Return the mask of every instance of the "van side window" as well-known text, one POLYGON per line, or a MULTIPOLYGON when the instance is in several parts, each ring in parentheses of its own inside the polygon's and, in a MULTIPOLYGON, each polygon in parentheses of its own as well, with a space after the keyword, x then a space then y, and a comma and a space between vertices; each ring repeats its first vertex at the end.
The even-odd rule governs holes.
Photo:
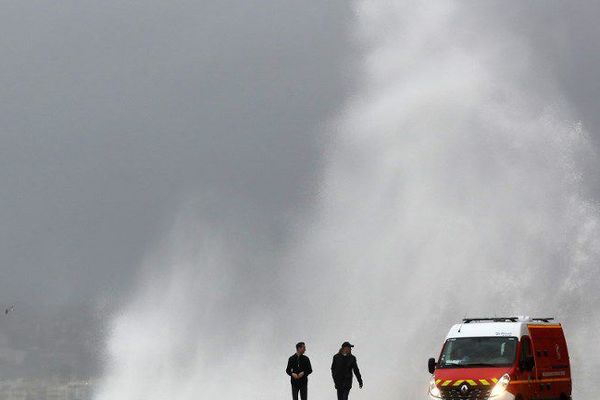
POLYGON ((531 345, 530 338, 527 336, 523 336, 521 340, 521 346, 520 361, 522 362, 532 355, 531 345))
POLYGON ((523 359, 531 354, 530 347, 529 338, 524 336, 522 339, 521 354, 521 358, 523 359))

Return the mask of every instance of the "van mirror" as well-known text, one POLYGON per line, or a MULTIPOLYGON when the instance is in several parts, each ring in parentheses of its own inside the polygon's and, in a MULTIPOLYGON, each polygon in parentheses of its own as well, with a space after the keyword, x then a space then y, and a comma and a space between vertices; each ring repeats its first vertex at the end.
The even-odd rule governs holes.
POLYGON ((436 361, 435 358, 430 358, 428 361, 428 370, 430 374, 433 374, 435 370, 436 365, 436 361))
POLYGON ((524 358, 520 361, 519 368, 523 371, 532 371, 534 367, 534 358, 533 356, 529 356, 524 358))
POLYGON ((532 371, 534 368, 535 363, 534 361, 534 357, 532 356, 530 356, 526 358, 526 366, 528 371, 532 371))

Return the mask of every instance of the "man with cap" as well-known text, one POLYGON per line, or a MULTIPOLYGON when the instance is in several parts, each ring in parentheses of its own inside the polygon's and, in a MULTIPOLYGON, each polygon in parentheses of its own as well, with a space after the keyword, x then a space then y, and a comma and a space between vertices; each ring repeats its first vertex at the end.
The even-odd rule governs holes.
POLYGON ((333 360, 331 368, 333 380, 337 391, 338 400, 348 400, 349 392, 352 387, 353 377, 353 372, 356 376, 361 390, 363 386, 363 381, 357 363, 356 357, 351 354, 352 349, 354 346, 348 342, 344 342, 339 352, 333 356, 333 360))
POLYGON ((307 389, 308 381, 307 377, 312 373, 312 369, 310 361, 308 357, 304 355, 306 348, 304 341, 296 344, 296 353, 289 358, 286 370, 286 372, 291 378, 292 396, 294 400, 298 400, 298 393, 300 393, 301 400, 307 400, 307 389))

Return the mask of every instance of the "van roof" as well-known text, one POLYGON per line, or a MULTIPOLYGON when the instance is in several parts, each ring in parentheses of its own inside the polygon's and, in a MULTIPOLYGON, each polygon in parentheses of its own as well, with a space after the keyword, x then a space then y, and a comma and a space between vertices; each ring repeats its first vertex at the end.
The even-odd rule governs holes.
POLYGON ((465 318, 462 323, 452 326, 446 338, 475 337, 490 337, 511 336, 519 338, 529 334, 528 325, 560 325, 552 322, 554 318, 509 317, 498 318, 465 318))

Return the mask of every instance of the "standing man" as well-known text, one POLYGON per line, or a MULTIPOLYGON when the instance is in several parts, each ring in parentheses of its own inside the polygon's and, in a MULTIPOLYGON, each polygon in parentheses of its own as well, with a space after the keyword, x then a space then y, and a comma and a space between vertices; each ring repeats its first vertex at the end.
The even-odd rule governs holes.
POLYGON ((307 400, 307 387, 308 381, 307 377, 312 373, 312 369, 310 361, 308 357, 304 355, 306 348, 304 341, 296 344, 296 353, 289 358, 286 370, 286 372, 291 378, 292 396, 294 400, 298 400, 298 394, 299 392, 302 400, 307 400))
POLYGON ((363 386, 363 381, 358 367, 356 357, 350 353, 354 346, 348 342, 344 342, 341 347, 340 351, 334 356, 331 368, 333 378, 337 392, 338 400, 348 400, 349 393, 352 387, 353 377, 353 372, 356 376, 361 390, 363 386))

